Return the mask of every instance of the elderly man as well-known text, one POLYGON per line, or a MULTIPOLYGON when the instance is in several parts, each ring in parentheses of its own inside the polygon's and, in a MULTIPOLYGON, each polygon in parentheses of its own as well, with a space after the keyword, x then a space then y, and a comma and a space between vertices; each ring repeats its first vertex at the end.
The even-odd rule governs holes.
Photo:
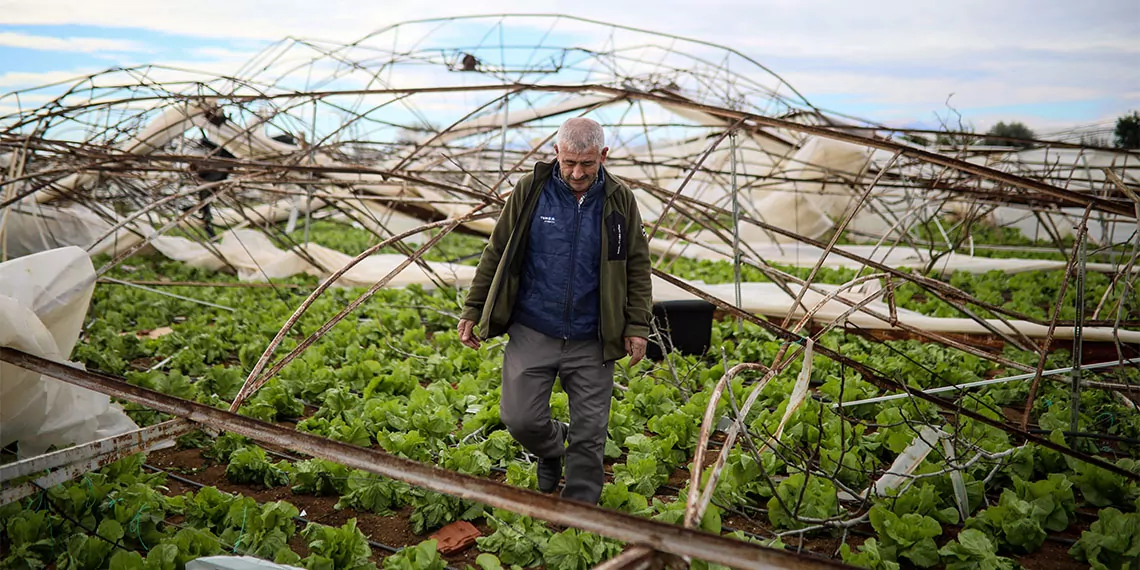
POLYGON ((566 483, 561 496, 590 503, 598 502, 604 481, 603 458, 613 383, 614 361, 628 354, 633 365, 644 356, 652 313, 650 262, 648 246, 634 194, 602 167, 608 153, 601 125, 587 118, 573 118, 561 125, 555 146, 556 162, 536 164, 533 173, 522 177, 510 195, 481 258, 458 327, 461 342, 477 350, 482 339, 510 333, 503 364, 500 417, 514 438, 539 459, 537 473, 539 490, 553 493, 562 477, 563 456, 566 460, 566 483), (569 397, 570 425, 552 420, 549 401, 556 374, 569 397))

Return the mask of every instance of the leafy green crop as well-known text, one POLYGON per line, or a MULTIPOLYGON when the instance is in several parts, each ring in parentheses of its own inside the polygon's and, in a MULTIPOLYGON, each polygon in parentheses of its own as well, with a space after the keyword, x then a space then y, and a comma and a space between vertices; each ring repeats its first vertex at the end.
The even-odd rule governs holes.
POLYGON ((952 541, 938 551, 945 561, 947 570, 1012 570, 1018 566, 1014 560, 996 555, 996 547, 989 539, 984 532, 974 529, 966 529, 960 532, 956 540, 952 541))
POLYGON ((966 528, 982 530, 1002 543, 1023 552, 1029 552, 1037 549, 1045 539, 1047 534, 1042 526, 1042 522, 1049 514, 1042 505, 1031 503, 1020 498, 1011 490, 1006 489, 1002 494, 998 504, 984 510, 966 521, 966 528))
POLYGON ((240 448, 231 454, 226 470, 226 477, 233 482, 259 485, 269 488, 288 484, 289 476, 285 468, 287 464, 280 462, 276 465, 270 463, 264 450, 256 446, 240 448))
MULTIPOLYGON (((683 500, 663 501, 654 497, 653 502, 653 509, 657 514, 653 515, 653 519, 679 525, 683 522, 687 503, 683 500)), ((700 528, 712 533, 721 534, 722 528, 721 509, 715 505, 709 505, 706 510, 700 522, 700 528)))
POLYGON ((1072 520, 1075 509, 1075 501, 1072 484, 1064 474, 1049 474, 1048 479, 1028 483, 1014 476, 1015 491, 1020 498, 1032 502, 1040 513, 1044 513, 1043 527, 1048 531, 1059 532, 1067 528, 1072 520))
POLYGON ((53 521, 51 516, 45 511, 22 510, 9 518, 4 523, 10 546, 8 556, 3 559, 3 567, 17 569, 17 568, 34 569, 43 568, 50 559, 54 548, 53 527, 58 527, 59 523, 53 521))
POLYGON ((490 457, 481 450, 479 445, 473 444, 467 444, 448 449, 443 454, 443 467, 458 472, 481 477, 487 476, 491 472, 492 462, 490 457))
POLYGON ((405 483, 358 470, 354 470, 348 479, 347 484, 348 492, 342 495, 336 505, 336 509, 351 508, 368 511, 381 515, 389 515, 392 511, 405 505, 410 495, 410 486, 405 483))
POLYGON ((473 520, 483 515, 484 509, 483 505, 436 492, 416 488, 412 493, 413 497, 411 501, 413 509, 410 519, 412 531, 418 535, 458 520, 473 520))
POLYGON ((437 548, 437 541, 433 539, 421 542, 417 545, 406 547, 384 559, 382 565, 383 570, 443 570, 448 564, 440 557, 437 548))
POLYGON ((490 525, 495 529, 493 533, 476 539, 477 546, 483 551, 497 554, 502 564, 515 565, 529 567, 542 561, 551 532, 540 522, 528 517, 496 509, 488 518, 490 525))
POLYGON ((575 529, 569 529, 549 537, 542 559, 549 570, 587 570, 600 562, 621 552, 621 546, 618 542, 589 533, 579 531, 575 529))
POLYGON ((62 570, 97 570, 102 568, 114 548, 114 543, 120 540, 124 534, 122 526, 116 521, 108 519, 102 522, 95 531, 96 536, 90 536, 83 534, 75 534, 68 540, 66 550, 56 561, 56 566, 62 570))
POLYGON ((294 463, 290 475, 293 492, 299 494, 328 495, 339 495, 345 493, 348 487, 349 468, 338 463, 322 459, 311 459, 294 463))
POLYGON ((203 452, 203 456, 221 463, 228 463, 233 452, 252 444, 252 440, 246 437, 233 433, 227 432, 216 438, 210 448, 203 452))
POLYGON ((1088 562, 1096 570, 1135 570, 1140 567, 1140 513, 1124 513, 1114 508, 1107 508, 1100 511, 1098 520, 1094 522, 1088 530, 1084 531, 1069 553, 1078 560, 1088 562))
POLYGON ((635 434, 626 439, 625 444, 630 450, 625 464, 614 466, 614 482, 626 485, 630 490, 646 496, 652 496, 661 485, 665 483, 674 468, 680 461, 680 453, 674 449, 677 439, 675 435, 661 436, 651 438, 641 434, 635 434))
POLYGON ((649 506, 648 499, 644 496, 629 490, 627 485, 623 483, 612 483, 604 486, 600 498, 600 506, 612 509, 625 511, 635 515, 646 516, 652 512, 649 506))
POLYGON ((310 522, 301 533, 306 540, 311 554, 300 562, 303 566, 312 570, 322 570, 328 568, 334 568, 338 570, 375 570, 375 564, 370 562, 371 552, 367 539, 356 525, 356 518, 351 518, 342 527, 332 527, 310 522))
POLYGON ((844 543, 839 549, 844 563, 870 570, 900 570, 900 564, 894 560, 893 552, 886 552, 875 538, 868 538, 859 546, 857 551, 853 551, 848 544, 844 543))
POLYGON ((797 516, 818 520, 827 519, 838 515, 838 506, 837 493, 833 483, 829 480, 818 477, 810 477, 802 473, 796 473, 791 475, 777 486, 776 495, 768 501, 768 519, 775 527, 795 529, 802 528, 811 524, 798 521, 797 516))
POLYGON ((888 505, 891 511, 898 515, 917 514, 930 517, 942 523, 955 524, 959 522, 959 512, 952 502, 953 500, 937 490, 935 484, 925 483, 918 483, 910 487, 900 495, 884 500, 882 504, 888 505))
POLYGON ((246 402, 239 411, 239 413, 265 421, 275 421, 279 419, 300 417, 304 410, 303 403, 288 392, 281 383, 271 381, 246 402))
MULTIPOLYGON (((1140 496, 1140 486, 1131 483, 1122 476, 1093 465, 1081 462, 1072 461, 1074 471, 1073 482, 1079 489, 1086 502, 1097 507, 1103 507, 1115 504, 1128 503, 1140 496)), ((1140 461, 1125 458, 1118 461, 1116 466, 1135 472, 1140 472, 1140 461)))
POLYGON ((1030 552, 1039 548, 1049 531, 1061 531, 1068 527, 1075 505, 1071 483, 1064 475, 1054 474, 1047 479, 1032 483, 1027 483, 1014 476, 1015 490, 1004 490, 997 506, 988 508, 966 522, 966 527, 983 530, 1003 543, 1024 552, 1030 552))
POLYGON ((913 513, 898 516, 881 505, 876 505, 870 510, 869 518, 881 541, 880 551, 885 553, 885 559, 906 558, 919 567, 928 568, 939 563, 938 547, 933 539, 943 534, 941 526, 934 518, 913 513))

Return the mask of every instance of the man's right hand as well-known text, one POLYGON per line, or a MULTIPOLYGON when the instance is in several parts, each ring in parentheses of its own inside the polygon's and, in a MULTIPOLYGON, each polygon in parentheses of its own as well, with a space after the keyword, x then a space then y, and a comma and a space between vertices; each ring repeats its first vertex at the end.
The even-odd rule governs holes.
POLYGON ((458 325, 458 332, 461 343, 473 349, 479 349, 481 345, 480 341, 473 331, 474 327, 476 323, 472 320, 466 319, 460 319, 458 325))

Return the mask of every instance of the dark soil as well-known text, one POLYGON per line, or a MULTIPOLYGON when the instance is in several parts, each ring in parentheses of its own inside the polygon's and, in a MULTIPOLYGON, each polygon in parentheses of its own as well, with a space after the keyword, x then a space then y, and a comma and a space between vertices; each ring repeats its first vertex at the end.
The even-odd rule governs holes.
MULTIPOLYGON (((429 538, 412 534, 410 522, 411 506, 386 517, 349 508, 338 510, 334 508, 339 497, 294 494, 288 486, 266 488, 258 486, 232 483, 225 478, 225 464, 208 464, 198 449, 168 449, 151 453, 148 457, 149 464, 204 486, 213 486, 223 491, 245 495, 261 503, 281 500, 289 502, 302 511, 301 517, 311 522, 332 526, 341 526, 352 518, 357 518, 357 526, 369 540, 394 548, 413 546, 429 538)), ((170 478, 166 484, 172 494, 198 491, 196 487, 170 478)), ((470 550, 445 557, 454 567, 454 562, 473 563, 478 551, 470 554, 470 550)), ((304 539, 297 534, 289 543, 302 558, 308 554, 304 539)), ((374 546, 373 559, 377 562, 391 552, 374 546)), ((488 531, 486 524, 476 524, 482 533, 488 531)))
POLYGON ((1077 561, 1068 554, 1069 546, 1055 542, 1047 540, 1038 550, 1029 555, 1013 557, 1027 570, 1074 570, 1091 568, 1088 564, 1077 561))

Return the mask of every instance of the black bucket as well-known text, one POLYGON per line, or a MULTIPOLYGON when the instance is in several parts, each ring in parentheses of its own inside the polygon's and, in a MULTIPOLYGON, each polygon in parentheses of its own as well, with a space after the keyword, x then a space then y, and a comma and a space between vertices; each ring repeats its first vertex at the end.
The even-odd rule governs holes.
MULTIPOLYGON (((711 327, 715 306, 703 300, 684 300, 680 301, 667 301, 653 304, 653 312, 657 327, 665 342, 674 350, 686 355, 701 355, 707 351, 711 342, 711 327)), ((646 357, 655 361, 662 360, 664 352, 659 344, 651 339, 647 347, 646 357)))

